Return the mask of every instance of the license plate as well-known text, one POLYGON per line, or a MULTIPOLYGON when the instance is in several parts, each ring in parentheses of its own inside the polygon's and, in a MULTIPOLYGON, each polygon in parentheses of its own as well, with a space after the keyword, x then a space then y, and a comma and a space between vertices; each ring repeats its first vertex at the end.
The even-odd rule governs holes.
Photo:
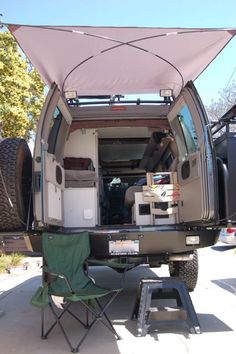
POLYGON ((127 255, 138 254, 139 252, 139 240, 117 240, 113 241, 109 241, 109 253, 113 255, 127 255))

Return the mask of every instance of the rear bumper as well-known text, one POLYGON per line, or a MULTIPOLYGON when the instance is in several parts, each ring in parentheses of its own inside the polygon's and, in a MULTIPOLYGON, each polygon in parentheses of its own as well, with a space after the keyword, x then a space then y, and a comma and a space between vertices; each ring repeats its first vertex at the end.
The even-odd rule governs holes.
POLYGON ((29 249, 23 232, 1 232, 0 235, 0 252, 7 253, 18 253, 27 254, 29 253, 29 249))
MULTIPOLYGON (((145 259, 145 257, 159 257, 168 259, 169 255, 173 255, 192 253, 193 250, 199 248, 207 247, 215 244, 218 238, 219 232, 218 230, 174 230, 137 231, 115 230, 103 230, 101 231, 92 229, 94 230, 88 230, 90 233, 91 255, 92 257, 100 259, 105 258, 123 257, 134 258, 141 257, 145 259), (111 244, 117 241, 127 241, 138 246, 135 250, 128 251, 127 247, 123 249, 123 251, 117 254, 111 253, 111 244), (186 245, 186 236, 199 236, 200 241, 198 245, 186 245)), ((42 252, 41 241, 41 236, 35 234, 28 237, 28 245, 30 245, 30 250, 36 252, 42 252)), ((75 230, 67 230, 62 233, 76 233, 75 230)), ((78 229, 76 232, 81 232, 78 229)))
POLYGON ((175 254, 190 253, 195 249, 210 246, 216 243, 219 234, 218 230, 185 231, 169 230, 165 230, 163 231, 155 231, 135 232, 109 233, 105 234, 93 233, 90 235, 91 245, 91 255, 98 258, 109 257, 114 256, 109 248, 112 242, 110 241, 122 241, 129 240, 138 242, 138 252, 133 251, 133 254, 128 252, 123 254, 129 256, 148 256, 164 254, 175 254), (200 241, 198 245, 186 245, 186 236, 199 236, 200 241))

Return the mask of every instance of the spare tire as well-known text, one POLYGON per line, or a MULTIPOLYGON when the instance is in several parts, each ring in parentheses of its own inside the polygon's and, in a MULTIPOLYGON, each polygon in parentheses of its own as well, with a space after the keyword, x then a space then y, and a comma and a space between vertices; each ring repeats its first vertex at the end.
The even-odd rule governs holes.
POLYGON ((27 220, 28 216, 32 215, 30 208, 31 208, 32 171, 32 158, 30 150, 26 141, 20 138, 5 138, 0 143, 0 231, 18 231, 26 229, 27 220))

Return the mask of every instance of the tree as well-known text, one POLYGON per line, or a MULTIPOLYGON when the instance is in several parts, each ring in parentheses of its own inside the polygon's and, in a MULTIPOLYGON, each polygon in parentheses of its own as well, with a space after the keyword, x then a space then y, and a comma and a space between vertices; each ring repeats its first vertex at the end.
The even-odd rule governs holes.
POLYGON ((236 104, 236 82, 232 80, 232 83, 225 88, 219 91, 219 99, 216 101, 212 100, 210 105, 206 107, 207 112, 209 117, 209 119, 214 121, 217 120, 222 117, 222 115, 226 113, 232 106, 236 104))
POLYGON ((37 122, 45 97, 44 92, 44 84, 40 78, 39 74, 32 67, 18 46, 12 35, 7 32, 1 31, 0 34, 0 119, 2 122, 2 131, 1 133, 3 137, 21 137, 29 140, 37 122))

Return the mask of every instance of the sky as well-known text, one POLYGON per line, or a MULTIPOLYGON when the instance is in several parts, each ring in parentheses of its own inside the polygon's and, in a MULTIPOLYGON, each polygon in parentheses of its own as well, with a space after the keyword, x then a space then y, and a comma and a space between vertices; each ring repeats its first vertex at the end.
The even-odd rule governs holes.
MULTIPOLYGON (((236 28, 236 0, 200 0, 196 1, 186 0, 169 0, 168 2, 164 0, 119 0, 119 1, 107 0, 0 0, 0 12, 2 15, 2 22, 22 24, 41 25, 78 25, 101 26, 130 26, 163 27, 179 27, 236 28)), ((195 82, 196 86, 204 104, 210 104, 212 99, 217 100, 218 92, 234 81, 236 81, 236 38, 234 38, 207 69, 195 82)))

